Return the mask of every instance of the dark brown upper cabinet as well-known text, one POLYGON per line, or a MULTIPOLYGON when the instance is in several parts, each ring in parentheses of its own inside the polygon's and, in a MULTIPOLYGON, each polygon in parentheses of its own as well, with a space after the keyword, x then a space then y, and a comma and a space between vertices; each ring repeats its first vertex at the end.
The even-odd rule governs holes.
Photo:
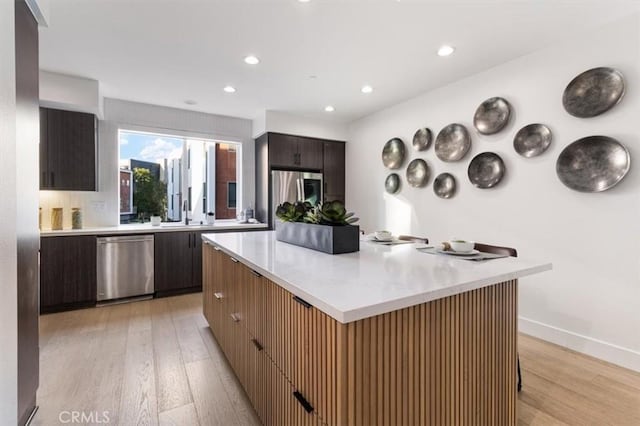
POLYGON ((321 140, 290 135, 271 133, 269 135, 269 162, 272 167, 283 168, 317 170, 322 170, 323 166, 323 145, 321 140))
POLYGON ((324 164, 323 168, 324 190, 324 201, 338 201, 345 202, 345 143, 338 142, 327 141, 323 143, 323 158, 324 164))
POLYGON ((51 190, 97 191, 97 119, 93 114, 45 108, 40 108, 40 189, 51 190))

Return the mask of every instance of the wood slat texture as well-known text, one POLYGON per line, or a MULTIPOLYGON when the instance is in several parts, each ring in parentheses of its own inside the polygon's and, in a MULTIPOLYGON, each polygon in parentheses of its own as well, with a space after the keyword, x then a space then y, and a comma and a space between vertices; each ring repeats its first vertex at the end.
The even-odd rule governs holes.
POLYGON ((495 424, 516 424, 517 281, 510 281, 347 324, 339 323, 314 307, 294 298, 292 294, 211 246, 205 246, 204 312, 221 347, 263 422, 269 424, 308 424, 312 423, 360 425, 495 424), (312 414, 293 409, 301 406, 290 394, 298 391, 314 409, 312 414), (290 393, 283 390, 281 380, 288 382, 290 393), (270 398, 264 400, 265 389, 270 398))

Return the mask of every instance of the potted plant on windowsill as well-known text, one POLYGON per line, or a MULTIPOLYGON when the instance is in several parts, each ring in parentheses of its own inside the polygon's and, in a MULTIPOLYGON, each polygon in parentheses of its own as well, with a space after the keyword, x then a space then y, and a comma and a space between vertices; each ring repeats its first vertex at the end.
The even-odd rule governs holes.
POLYGON ((359 220, 347 211, 343 203, 339 201, 329 201, 314 207, 308 202, 298 202, 294 204, 286 202, 277 207, 276 236, 277 240, 331 254, 349 253, 359 251, 359 227, 353 224, 359 220))

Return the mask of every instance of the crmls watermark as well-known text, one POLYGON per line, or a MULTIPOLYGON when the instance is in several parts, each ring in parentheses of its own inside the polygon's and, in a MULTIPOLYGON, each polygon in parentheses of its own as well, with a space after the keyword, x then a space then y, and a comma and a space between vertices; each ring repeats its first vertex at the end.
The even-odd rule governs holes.
POLYGON ((106 424, 110 423, 109 411, 79 411, 74 410, 70 411, 60 411, 58 418, 59 422, 63 424, 85 424, 89 423, 94 424, 106 424))

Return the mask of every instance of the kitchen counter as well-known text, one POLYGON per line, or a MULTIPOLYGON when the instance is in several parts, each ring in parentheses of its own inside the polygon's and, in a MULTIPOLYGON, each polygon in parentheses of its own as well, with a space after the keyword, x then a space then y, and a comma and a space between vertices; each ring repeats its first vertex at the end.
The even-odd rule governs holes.
POLYGON ((467 261, 450 256, 428 254, 417 251, 414 244, 383 246, 370 242, 360 242, 360 252, 337 255, 331 255, 277 241, 273 230, 260 232, 238 233, 202 234, 203 241, 211 243, 295 295, 302 298, 339 322, 347 323, 485 287, 495 284, 550 270, 551 263, 522 258, 503 258, 480 262, 467 261))
POLYGON ((518 278, 551 269, 551 264, 524 258, 502 258, 479 262, 417 251, 415 243, 382 247, 372 242, 361 242, 359 253, 331 255, 276 241, 274 232, 203 234, 203 312, 217 340, 264 424, 305 424, 350 425, 373 424, 517 424, 517 402, 518 278))
POLYGON ((44 230, 39 233, 41 237, 73 236, 86 235, 115 235, 138 234, 166 232, 187 231, 198 231, 207 232, 230 231, 250 230, 261 229, 267 229, 269 225, 261 223, 252 224, 248 223, 239 223, 234 219, 224 220, 216 220, 214 225, 201 225, 197 224, 191 225, 184 225, 183 223, 165 224, 158 226, 153 226, 149 223, 126 224, 114 226, 89 228, 85 228, 77 230, 70 229, 66 229, 58 231, 44 230))

